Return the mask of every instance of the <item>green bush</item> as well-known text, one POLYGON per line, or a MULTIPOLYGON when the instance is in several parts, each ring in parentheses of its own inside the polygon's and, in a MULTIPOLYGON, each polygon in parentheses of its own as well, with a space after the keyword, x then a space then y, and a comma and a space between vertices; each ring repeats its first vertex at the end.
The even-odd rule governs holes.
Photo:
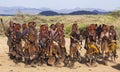
POLYGON ((65 26, 65 31, 66 37, 69 37, 72 27, 72 26, 73 25, 69 24, 65 26))
POLYGON ((116 18, 120 17, 120 9, 119 11, 115 11, 110 13, 107 14, 110 15, 116 18))

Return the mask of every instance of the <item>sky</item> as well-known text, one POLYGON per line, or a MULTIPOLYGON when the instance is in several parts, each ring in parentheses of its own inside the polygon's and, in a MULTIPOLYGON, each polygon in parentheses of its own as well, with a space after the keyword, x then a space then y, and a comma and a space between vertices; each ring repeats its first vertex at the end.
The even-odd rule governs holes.
POLYGON ((0 8, 1 6, 4 7, 14 7, 18 6, 16 7, 20 6, 23 7, 38 8, 44 8, 42 7, 53 9, 59 9, 57 10, 62 9, 67 9, 82 8, 97 8, 107 10, 113 10, 120 9, 120 0, 0 0, 0 8))

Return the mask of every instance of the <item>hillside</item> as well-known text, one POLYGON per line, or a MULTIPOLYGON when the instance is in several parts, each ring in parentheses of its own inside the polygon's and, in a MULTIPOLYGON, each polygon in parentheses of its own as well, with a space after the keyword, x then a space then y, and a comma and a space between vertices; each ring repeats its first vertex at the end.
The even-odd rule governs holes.
POLYGON ((49 16, 59 15, 59 13, 52 11, 44 11, 38 14, 42 15, 49 16))
POLYGON ((75 11, 68 13, 60 13, 53 11, 43 11, 38 14, 41 15, 50 16, 59 15, 92 15, 103 14, 107 14, 109 12, 101 12, 97 10, 92 11, 88 11, 83 10, 79 11, 75 11))
MULTIPOLYGON (((91 12, 94 12, 94 13, 92 13, 93 15, 94 13, 102 14, 108 12, 109 12, 101 9, 95 9, 95 8, 79 8, 78 6, 77 8, 73 8, 73 9, 58 9, 58 10, 56 9, 45 8, 45 7, 42 7, 42 8, 29 8, 29 7, 21 7, 21 6, 17 6, 17 7, 0 7, 0 14, 3 14, 1 16, 3 15, 4 16, 4 15, 13 15, 17 13, 22 13, 22 14, 30 14, 30 15, 35 15, 35 14, 38 14, 45 11, 46 12, 46 11, 52 11, 57 13, 61 15, 64 15, 65 14, 73 13, 78 11, 86 11, 88 14, 91 14, 91 12), (88 12, 87 11, 88 11, 88 12), (89 13, 88 12, 89 12, 89 13)), ((55 14, 53 13, 53 15, 55 14)), ((81 13, 80 14, 78 13, 80 15, 81 13)), ((58 15, 56 14, 56 15, 58 15)))

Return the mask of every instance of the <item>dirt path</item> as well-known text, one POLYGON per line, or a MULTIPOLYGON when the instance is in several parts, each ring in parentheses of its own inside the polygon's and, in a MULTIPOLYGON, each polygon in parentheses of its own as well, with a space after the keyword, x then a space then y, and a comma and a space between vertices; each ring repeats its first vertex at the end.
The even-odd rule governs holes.
MULTIPOLYGON (((24 64, 22 63, 17 64, 19 65, 15 65, 12 60, 10 60, 7 54, 8 52, 8 47, 6 43, 7 42, 7 38, 5 37, 0 37, 0 72, 120 72, 120 56, 117 60, 116 63, 109 62, 109 65, 107 66, 102 65, 104 64, 97 64, 97 67, 89 67, 84 64, 77 63, 76 61, 75 65, 76 66, 72 69, 64 67, 58 68, 60 67, 52 67, 44 65, 42 66, 38 66, 35 68, 31 68, 33 67, 26 68, 24 64)), ((69 39, 66 39, 66 42, 67 52, 69 52, 69 43, 70 43, 69 39)), ((85 52, 85 50, 83 49, 81 50, 82 56, 83 56, 85 52)), ((118 49, 118 55, 120 55, 120 49, 118 49)))

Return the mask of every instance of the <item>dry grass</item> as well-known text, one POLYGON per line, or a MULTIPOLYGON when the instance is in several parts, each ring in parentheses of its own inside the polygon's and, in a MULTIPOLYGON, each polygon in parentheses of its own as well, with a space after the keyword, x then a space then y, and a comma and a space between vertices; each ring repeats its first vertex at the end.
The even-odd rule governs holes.
POLYGON ((79 28, 83 28, 90 24, 99 24, 97 25, 102 24, 114 25, 115 26, 118 33, 118 36, 120 36, 120 27, 119 29, 120 25, 120 18, 115 18, 111 16, 107 15, 77 15, 71 16, 72 15, 67 15, 63 16, 65 15, 59 16, 47 16, 33 15, 35 16, 31 15, 33 16, 29 15, 16 15, 14 16, 0 16, 0 18, 3 18, 5 26, 8 27, 8 23, 11 19, 12 20, 17 23, 23 24, 24 23, 28 23, 30 21, 35 21, 37 23, 37 27, 39 30, 39 26, 42 24, 47 24, 49 25, 57 23, 55 22, 60 22, 65 24, 65 28, 66 34, 67 36, 71 30, 71 25, 76 21, 78 24, 79 28))

